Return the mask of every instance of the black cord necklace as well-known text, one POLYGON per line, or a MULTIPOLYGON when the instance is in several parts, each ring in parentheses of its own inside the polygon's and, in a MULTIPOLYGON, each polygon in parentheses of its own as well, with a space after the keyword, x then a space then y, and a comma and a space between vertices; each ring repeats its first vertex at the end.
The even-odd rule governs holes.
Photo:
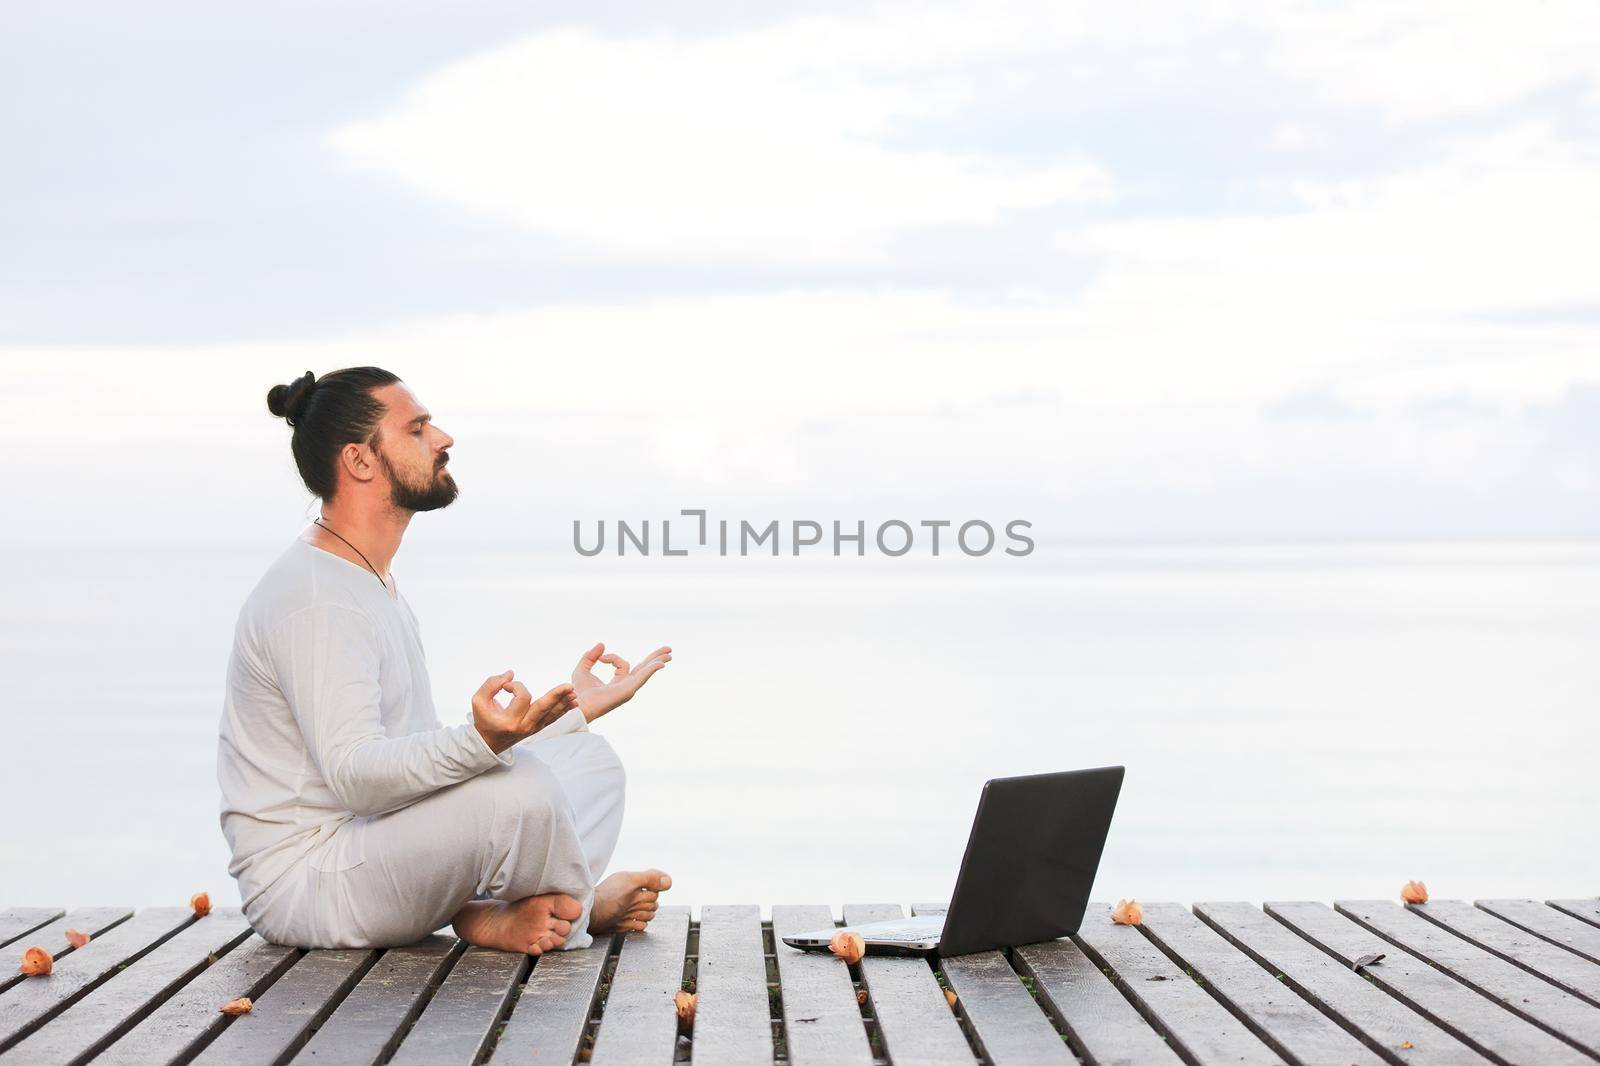
POLYGON ((358 554, 371 572, 375 575, 386 590, 388 590, 388 585, 363 553, 353 544, 328 526, 319 515, 314 523, 336 537, 358 554))

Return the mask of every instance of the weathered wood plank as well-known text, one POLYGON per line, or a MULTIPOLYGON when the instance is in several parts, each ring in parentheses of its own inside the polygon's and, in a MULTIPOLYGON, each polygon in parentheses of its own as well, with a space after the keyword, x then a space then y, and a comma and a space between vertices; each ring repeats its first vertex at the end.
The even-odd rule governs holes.
POLYGON ((1600 929, 1564 912, 1534 900, 1498 899, 1477 901, 1476 906, 1550 942, 1565 948, 1593 962, 1600 963, 1600 929))
POLYGON ((702 907, 696 981, 697 1009, 693 1032, 693 1060, 700 1064, 771 1062, 774 1054, 766 966, 759 907, 754 905, 709 905, 702 907))
POLYGON ((367 1066, 388 1058, 466 945, 455 937, 435 934, 409 946, 386 950, 315 1033, 296 1058, 296 1062, 314 1062, 321 1066, 367 1066))
POLYGON ((256 998, 300 957, 297 949, 268 942, 254 934, 183 987, 93 1061, 99 1066, 144 1066, 185 1060, 221 1031, 229 1019, 218 1011, 220 1006, 242 996, 256 998))
POLYGON ((1589 1050, 1600 1059, 1600 1007, 1590 1004, 1416 915, 1399 904, 1385 900, 1369 901, 1336 901, 1335 909, 1368 929, 1430 962, 1513 1012, 1570 1041, 1576 1048, 1589 1050))
POLYGON ((391 1061, 396 1066, 433 1066, 437 1064, 459 1064, 471 1066, 482 1058, 530 962, 527 955, 472 946, 465 951, 426 1006, 391 1061))
POLYGON ((1600 926, 1600 899, 1570 899, 1548 901, 1549 905, 1554 908, 1593 925, 1600 926))
POLYGON ((1090 1066, 1175 1066, 1182 1061, 1155 1030, 1151 1028, 1096 964, 1072 940, 1059 940, 1015 948, 1014 956, 1019 972, 1031 979, 1044 1007, 1066 1031, 1070 1047, 1090 1066))
POLYGON ((591 1059, 594 1066, 631 1066, 636 1063, 671 1063, 676 1047, 677 1021, 674 997, 682 985, 690 917, 687 906, 662 906, 645 931, 626 934, 608 995, 591 1059))
POLYGON ((947 984, 957 997, 956 1009, 966 1018, 984 1055, 993 1062, 1057 1063, 1071 1064, 1076 1061, 1066 1043, 1001 951, 984 951, 942 959, 940 964, 947 984))
POLYGON ((70 1063, 97 1053, 140 1020, 160 1001, 206 967, 211 956, 226 952, 250 935, 249 925, 237 908, 216 910, 179 931, 126 968, 114 974, 1 1056, 0 1063, 27 1063, 42 1066, 70 1063))
POLYGON ((25 979, 0 996, 0 1050, 11 1046, 119 968, 194 919, 193 912, 187 908, 150 908, 92 939, 88 945, 64 954, 55 964, 50 975, 25 979))
MULTIPOLYGON (((1324 904, 1306 902, 1266 903, 1267 912, 1348 966, 1367 954, 1384 954, 1382 962, 1363 968, 1370 980, 1483 1053, 1504 1063, 1584 1063, 1589 1061, 1568 1044, 1510 1012, 1412 954, 1402 950, 1324 904)), ((1424 1041, 1407 1037, 1420 1050, 1424 1041)))
MULTIPOLYGON (((971 1066, 974 1060, 973 1050, 949 1006, 927 960, 916 957, 867 956, 860 964, 861 977, 868 991, 886 1053, 896 1064, 950 1064, 954 1066, 971 1066)), ((901 906, 889 904, 846 904, 843 913, 847 925, 904 917, 901 906)))
MULTIPOLYGON (((1591 1063, 1600 1058, 1600 900, 1437 902, 1418 907, 1366 901, 1319 904, 1196 904, 1193 916, 1178 904, 1150 904, 1142 930, 1087 923, 1082 946, 1069 940, 972 955, 939 961, 982 1056, 999 1062, 1055 1060, 1069 1046, 1091 1064, 1254 1061, 1265 1048, 1278 1061, 1433 1063, 1483 1062, 1591 1063), (1214 1046, 1196 1052, 1165 1019, 1206 1002, 1257 1041, 1253 1057, 1222 1058, 1214 1046), (1385 960, 1353 974, 1348 963, 1368 951, 1387 952, 1385 960), (1099 967, 1116 967, 1127 998, 1099 967), (1169 980, 1134 983, 1167 967, 1169 980), (1108 932, 1128 938, 1097 948, 1108 932)), ((197 922, 184 907, 147 911, 35 908, 0 911, 0 942, 17 950, 38 940, 58 958, 49 978, 0 977, 0 1062, 156 1062, 277 1062, 297 1060, 339 1063, 480 1061, 491 1046, 495 1061, 572 1061, 599 989, 608 950, 553 953, 539 961, 518 993, 526 958, 494 952, 465 971, 458 941, 440 936, 438 950, 394 949, 367 973, 374 952, 299 952, 252 937, 236 912, 220 910, 197 922), (215 1008, 242 993, 258 1000, 255 1012, 233 1022, 215 1008), (63 939, 68 927, 92 933, 91 944, 74 952, 63 939), (239 927, 216 942, 230 919, 239 927)), ((702 935, 695 1061, 770 1062, 773 1049, 758 909, 709 907, 702 935)), ((671 1061, 677 1025, 671 1003, 681 978, 688 909, 666 907, 647 933, 626 937, 594 1052, 600 1062, 671 1061)), ((871 956, 859 968, 890 1061, 972 1064, 974 1052, 925 959, 871 956)), ((800 952, 777 944, 789 1061, 866 1064, 872 1055, 847 968, 830 956, 800 952)), ((776 935, 833 924, 827 907, 774 907, 776 935)), ((845 918, 856 923, 901 915, 898 907, 849 907, 845 918)))
POLYGON ((467 942, 441 933, 431 933, 415 943, 385 950, 310 1038, 293 1059, 299 1063, 316 1063, 320 1066, 367 1066, 389 1058, 451 966, 467 947, 467 942))
MULTIPOLYGON (((1001 950, 992 950, 942 958, 938 964, 948 986, 959 998, 955 1008, 966 1019, 984 1056, 993 1062, 1074 1063, 1074 1056, 1044 1011, 1020 979, 1001 950)), ((948 911, 945 903, 915 903, 912 908, 914 915, 944 914, 948 911)))
POLYGON ((1282 1058, 1220 1004, 1134 926, 1115 925, 1109 919, 1111 905, 1094 901, 1088 908, 1076 939, 1096 963, 1113 971, 1121 987, 1146 1019, 1193 1063, 1278 1064, 1282 1058))
POLYGON ((194 1061, 209 1066, 250 1066, 285 1062, 303 1046, 313 1028, 325 1020, 370 966, 377 953, 369 949, 316 949, 307 952, 281 977, 256 998, 253 1012, 234 1018, 194 1061))
POLYGON ((1485 1063, 1489 1060, 1423 1015, 1352 970, 1347 963, 1315 945, 1250 903, 1236 902, 1194 904, 1194 915, 1307 999, 1394 1061, 1438 1066, 1485 1063), (1401 1056, 1401 1044, 1413 1044, 1401 1056))
POLYGON ((585 949, 549 952, 538 957, 493 1051, 495 1062, 572 1063, 576 1054, 599 990, 612 939, 607 935, 585 949))
POLYGON ((0 947, 10 943, 64 915, 64 911, 59 908, 35 907, 17 907, 0 910, 0 947))
POLYGON ((1600 966, 1463 901, 1434 900, 1408 909, 1487 951, 1523 968, 1592 1004, 1600 1005, 1600 966))
POLYGON ((1319 1066, 1375 1065, 1386 1061, 1349 1032, 1179 904, 1155 903, 1143 905, 1143 932, 1225 1005, 1273 1049, 1290 1061, 1319 1066))
POLYGON ((789 1059, 796 1066, 857 1063, 867 1066, 874 1060, 848 966, 832 955, 799 950, 782 943, 782 937, 832 926, 834 921, 829 907, 821 905, 804 906, 776 905, 772 908, 776 963, 780 980, 789 1059))
MULTIPOLYGON (((60 960, 74 949, 65 937, 67 929, 76 930, 96 937, 132 916, 133 912, 130 908, 108 907, 90 907, 78 909, 18 937, 9 948, 18 959, 28 947, 37 946, 49 952, 54 960, 60 960)), ((27 979, 17 972, 0 973, 0 993, 27 979)))

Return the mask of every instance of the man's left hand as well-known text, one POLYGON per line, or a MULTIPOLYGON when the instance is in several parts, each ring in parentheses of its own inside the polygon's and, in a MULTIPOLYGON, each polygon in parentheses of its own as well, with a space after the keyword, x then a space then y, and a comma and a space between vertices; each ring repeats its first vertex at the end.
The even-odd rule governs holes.
POLYGON ((598 643, 583 655, 572 675, 572 683, 579 707, 590 722, 628 701, 653 674, 672 660, 671 648, 666 646, 657 649, 636 667, 631 667, 627 661, 606 651, 603 643, 598 643), (598 663, 610 665, 614 671, 612 678, 604 683, 593 672, 598 663))

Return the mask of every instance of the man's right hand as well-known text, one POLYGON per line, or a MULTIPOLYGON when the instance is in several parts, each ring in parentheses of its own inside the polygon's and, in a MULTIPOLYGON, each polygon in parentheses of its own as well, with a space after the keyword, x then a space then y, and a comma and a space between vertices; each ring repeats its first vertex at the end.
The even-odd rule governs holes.
POLYGON ((514 670, 487 678, 472 699, 474 725, 492 751, 498 754, 557 720, 569 710, 577 706, 576 696, 572 684, 560 684, 536 699, 522 683, 514 680, 514 670), (508 704, 503 705, 495 698, 502 691, 511 693, 512 697, 508 704))

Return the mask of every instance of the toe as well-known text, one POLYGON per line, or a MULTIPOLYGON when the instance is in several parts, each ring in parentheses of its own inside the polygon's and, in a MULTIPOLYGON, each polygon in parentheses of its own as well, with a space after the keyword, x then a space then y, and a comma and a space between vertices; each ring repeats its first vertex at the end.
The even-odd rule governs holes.
POLYGON ((563 919, 555 919, 552 925, 552 932, 556 935, 564 937, 570 933, 571 929, 571 923, 563 919))
POLYGON ((669 889, 672 883, 671 876, 658 869, 645 870, 644 886, 659 892, 669 889))
POLYGON ((565 894, 555 896, 550 913, 556 918, 571 921, 580 917, 582 913, 582 906, 575 898, 565 894))

